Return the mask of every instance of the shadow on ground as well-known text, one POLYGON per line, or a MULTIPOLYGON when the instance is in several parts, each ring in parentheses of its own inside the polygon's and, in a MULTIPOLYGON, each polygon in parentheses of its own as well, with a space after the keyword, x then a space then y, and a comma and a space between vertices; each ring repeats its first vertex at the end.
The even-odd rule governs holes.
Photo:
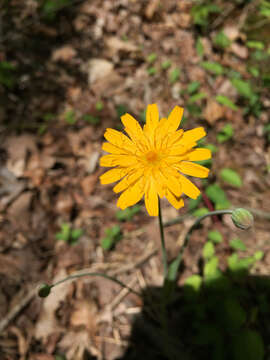
POLYGON ((206 281, 196 275, 190 283, 181 288, 178 288, 172 301, 167 310, 167 325, 162 308, 162 296, 160 288, 147 288, 143 293, 144 306, 141 314, 135 318, 130 339, 130 344, 124 355, 116 360, 136 360, 143 359, 154 360, 176 359, 217 360, 221 359, 256 360, 269 359, 270 321, 270 278, 266 277, 247 276, 243 277, 235 274, 233 279, 220 275, 218 279, 210 278, 206 281))

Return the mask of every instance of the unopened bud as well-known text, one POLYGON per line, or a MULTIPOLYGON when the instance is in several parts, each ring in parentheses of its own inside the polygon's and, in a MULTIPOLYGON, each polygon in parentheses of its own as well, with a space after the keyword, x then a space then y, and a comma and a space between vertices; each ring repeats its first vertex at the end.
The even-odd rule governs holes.
POLYGON ((38 295, 43 298, 47 297, 50 293, 51 289, 51 286, 45 283, 43 284, 41 284, 39 288, 38 295))
POLYGON ((253 215, 247 210, 243 208, 236 208, 232 213, 231 217, 233 222, 235 226, 243 230, 247 230, 251 228, 253 226, 254 220, 253 215))

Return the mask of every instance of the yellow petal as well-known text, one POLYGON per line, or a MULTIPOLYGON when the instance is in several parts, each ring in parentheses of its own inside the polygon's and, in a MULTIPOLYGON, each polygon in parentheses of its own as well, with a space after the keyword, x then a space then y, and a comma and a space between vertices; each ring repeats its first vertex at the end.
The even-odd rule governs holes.
POLYGON ((140 201, 143 196, 144 193, 142 184, 141 183, 142 180, 140 180, 133 185, 127 188, 120 196, 118 200, 117 205, 119 207, 123 210, 126 208, 135 204, 139 201, 140 201))
POLYGON ((129 151, 114 145, 108 142, 106 142, 102 144, 102 149, 105 151, 109 153, 116 154, 128 154, 129 152, 129 151))
POLYGON ((178 198, 168 190, 166 194, 166 197, 168 201, 169 201, 171 205, 175 207, 177 209, 178 209, 184 206, 184 202, 182 198, 178 198))
POLYGON ((100 166, 109 167, 119 166, 128 167, 136 164, 137 162, 137 160, 135 156, 131 155, 106 155, 100 158, 100 166))
POLYGON ((182 189, 183 193, 187 195, 189 197, 193 199, 195 199, 199 196, 200 192, 200 191, 191 181, 181 174, 179 174, 179 180, 181 181, 182 189))
POLYGON ((205 178, 208 176, 209 170, 209 169, 205 167, 198 164, 186 161, 182 161, 177 167, 181 172, 187 175, 188 175, 201 178, 205 178))
POLYGON ((107 184, 118 181, 119 180, 127 174, 127 170, 124 168, 114 168, 116 169, 112 169, 106 172, 100 176, 100 180, 101 184, 107 184))
POLYGON ((177 131, 176 131, 171 134, 168 135, 167 146, 167 147, 171 147, 172 146, 182 138, 184 131, 185 130, 181 129, 177 131))
POLYGON ((129 114, 126 113, 126 114, 121 117, 121 120, 124 126, 125 126, 125 130, 132 140, 140 150, 144 150, 144 151, 148 149, 148 142, 139 123, 129 114))
POLYGON ((136 147, 135 145, 127 136, 120 132, 114 129, 108 128, 107 128, 105 133, 104 135, 105 139, 114 145, 118 147, 126 149, 134 153, 135 153, 136 149, 136 147))
POLYGON ((173 193, 177 196, 179 197, 182 193, 182 189, 181 184, 179 180, 179 174, 175 169, 175 171, 171 168, 167 167, 169 168, 161 169, 160 178, 161 176, 161 181, 165 183, 166 187, 173 193))
POLYGON ((188 144, 192 142, 195 142, 200 139, 206 135, 206 133, 203 127, 199 127, 194 129, 186 131, 185 131, 181 140, 180 139, 181 143, 188 144))
POLYGON ((169 132, 172 132, 177 130, 181 122, 184 110, 182 107, 176 106, 175 106, 173 110, 171 112, 168 118, 168 122, 167 124, 169 132))
POLYGON ((157 104, 152 104, 147 106, 146 117, 146 123, 143 130, 144 130, 144 133, 149 137, 147 138, 152 138, 155 130, 158 125, 159 121, 159 116, 157 104))
POLYGON ((211 151, 209 149, 203 148, 197 148, 199 149, 194 149, 194 150, 187 154, 187 160, 192 161, 197 161, 206 160, 211 158, 211 151))
POLYGON ((116 193, 123 191, 138 180, 138 179, 143 177, 143 170, 141 169, 137 169, 139 170, 130 170, 132 171, 114 187, 113 190, 116 193))
POLYGON ((148 184, 145 194, 145 205, 148 212, 150 216, 158 216, 158 196, 157 191, 152 178, 150 178, 148 184))

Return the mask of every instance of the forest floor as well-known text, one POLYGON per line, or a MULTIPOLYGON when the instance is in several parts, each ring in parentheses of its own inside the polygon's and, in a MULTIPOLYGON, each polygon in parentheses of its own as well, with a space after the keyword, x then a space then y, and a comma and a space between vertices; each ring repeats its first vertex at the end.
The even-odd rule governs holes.
MULTIPOLYGON (((270 133, 269 123, 270 103, 269 91, 270 73, 269 21, 258 25, 261 20, 252 17, 258 10, 258 2, 216 1, 216 11, 207 1, 197 9, 191 0, 149 1, 105 0, 63 1, 61 7, 51 9, 49 0, 43 2, 11 0, 3 5, 0 53, 0 329, 0 357, 4 360, 22 359, 36 360, 129 359, 127 352, 133 321, 141 312, 143 305, 142 299, 104 278, 88 277, 56 287, 48 298, 42 299, 37 296, 37 285, 43 282, 52 283, 78 271, 101 272, 112 275, 139 292, 150 287, 160 288, 162 284, 162 266, 159 239, 158 219, 148 216, 143 203, 132 212, 120 213, 116 206, 117 196, 112 190, 113 185, 101 186, 98 178, 104 171, 99 165, 104 132, 107 127, 121 129, 120 116, 127 111, 143 124, 147 104, 157 103, 161 114, 166 117, 176 104, 185 108, 183 126, 185 130, 203 125, 207 132, 206 140, 200 144, 211 148, 214 158, 206 164, 211 170, 208 180, 194 180, 203 193, 198 202, 185 199, 185 207, 178 211, 162 200, 164 222, 185 214, 181 221, 165 228, 166 245, 170 262, 174 259, 182 244, 186 233, 198 215, 215 208, 248 207, 256 218, 250 231, 237 230, 228 215, 204 220, 202 227, 195 231, 185 252, 178 284, 180 288, 188 277, 201 272, 202 250, 211 230, 216 230, 224 240, 215 246, 221 269, 226 269, 227 259, 235 249, 229 245, 236 238, 245 244, 247 250, 238 252, 241 258, 262 250, 264 256, 249 270, 253 276, 268 276, 270 272, 270 133), (116 241, 110 250, 106 250, 102 240, 107 236, 116 241)), ((152 359, 151 355, 141 355, 141 359, 152 359)), ((146 345, 141 354, 147 354, 146 345)))

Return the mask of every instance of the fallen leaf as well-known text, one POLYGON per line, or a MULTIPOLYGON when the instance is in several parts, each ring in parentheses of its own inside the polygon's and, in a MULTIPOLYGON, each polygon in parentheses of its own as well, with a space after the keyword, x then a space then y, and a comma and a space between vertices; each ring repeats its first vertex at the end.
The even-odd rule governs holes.
POLYGON ((248 48, 246 46, 240 45, 236 43, 233 43, 230 48, 231 52, 233 53, 237 56, 242 59, 247 59, 248 57, 248 48))
POLYGON ((88 74, 88 80, 89 84, 92 84, 98 80, 102 79, 106 77, 113 72, 113 63, 109 62, 108 60, 102 59, 91 59, 88 63, 86 67, 86 70, 88 74))
POLYGON ((81 326, 85 328, 89 331, 90 334, 94 335, 96 331, 96 323, 97 307, 94 301, 89 301, 82 300, 75 303, 75 307, 71 315, 70 322, 71 326, 76 327, 81 327, 81 326))
POLYGON ((205 107, 204 113, 204 117, 209 124, 213 125, 216 121, 224 116, 224 107, 212 99, 209 99, 207 102, 206 109, 205 107))
MULTIPOLYGON (((68 294, 70 285, 64 283, 59 285, 52 289, 50 295, 43 300, 43 304, 40 315, 37 321, 34 334, 35 338, 39 340, 46 341, 47 338, 54 333, 62 330, 58 323, 55 313, 60 305, 66 298, 68 294)), ((66 271, 62 268, 57 274, 51 282, 54 283, 61 279, 65 278, 67 275, 66 271)))
POLYGON ((160 1, 158 0, 150 0, 147 5, 145 11, 145 15, 148 19, 152 19, 153 16, 157 10, 159 6, 160 1))
POLYGON ((51 58, 52 58, 52 61, 56 62, 58 61, 67 62, 74 58, 77 54, 77 51, 70 45, 65 45, 53 51, 51 58))

